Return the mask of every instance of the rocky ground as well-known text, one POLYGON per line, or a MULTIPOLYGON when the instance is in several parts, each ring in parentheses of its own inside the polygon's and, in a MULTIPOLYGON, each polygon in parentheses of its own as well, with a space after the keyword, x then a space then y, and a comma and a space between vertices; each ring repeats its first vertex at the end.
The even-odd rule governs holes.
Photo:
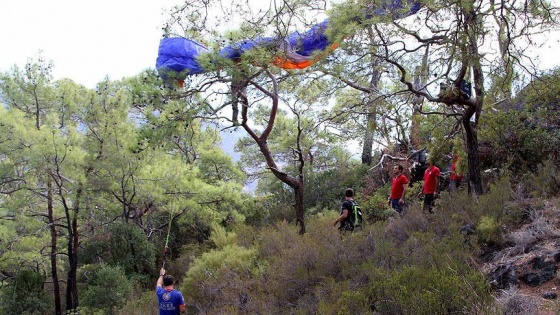
POLYGON ((558 297, 560 290, 560 276, 558 272, 560 257, 560 200, 540 201, 525 201, 527 212, 526 223, 519 227, 513 228, 503 227, 505 238, 503 244, 494 248, 486 248, 480 255, 482 265, 481 269, 487 276, 501 304, 505 306, 508 314, 539 314, 543 315, 560 314, 560 301, 558 297))

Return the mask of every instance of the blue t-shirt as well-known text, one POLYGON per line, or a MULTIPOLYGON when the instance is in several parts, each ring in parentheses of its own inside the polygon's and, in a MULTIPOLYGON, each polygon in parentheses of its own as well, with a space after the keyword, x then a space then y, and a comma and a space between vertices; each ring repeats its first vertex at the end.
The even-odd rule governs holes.
POLYGON ((159 309, 159 315, 173 315, 180 314, 180 305, 185 305, 184 299, 180 291, 174 290, 169 291, 165 289, 160 286, 156 287, 156 294, 158 299, 159 309))

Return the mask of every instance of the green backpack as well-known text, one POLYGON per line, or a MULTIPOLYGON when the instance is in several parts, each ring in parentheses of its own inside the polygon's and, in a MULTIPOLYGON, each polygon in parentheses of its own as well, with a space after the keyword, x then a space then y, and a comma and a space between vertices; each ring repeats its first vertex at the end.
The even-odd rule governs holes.
POLYGON ((354 228, 359 227, 361 227, 363 222, 363 215, 361 207, 353 200, 351 201, 352 205, 352 209, 350 215, 350 221, 352 225, 354 228))

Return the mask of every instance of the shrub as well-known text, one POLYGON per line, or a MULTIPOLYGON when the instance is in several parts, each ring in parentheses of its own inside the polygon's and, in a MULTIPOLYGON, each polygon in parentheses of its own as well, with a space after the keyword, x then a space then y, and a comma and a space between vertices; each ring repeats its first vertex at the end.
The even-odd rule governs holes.
POLYGON ((118 267, 103 265, 89 275, 89 282, 80 299, 80 304, 83 312, 87 314, 95 309, 95 314, 113 314, 118 308, 124 304, 131 295, 135 285, 128 280, 123 269, 118 267))
POLYGON ((459 272, 448 266, 441 266, 443 268, 406 266, 399 270, 389 271, 380 268, 375 271, 375 278, 370 283, 370 293, 373 301, 372 308, 381 314, 446 314, 461 313, 468 314, 471 306, 490 303, 491 297, 488 284, 482 274, 474 271, 466 272, 459 272))
POLYGON ((45 280, 45 276, 36 272, 28 270, 21 270, 9 285, 1 288, 0 295, 0 313, 7 315, 36 315, 49 314, 53 313, 52 302, 52 298, 43 289, 45 280))
POLYGON ((525 179, 529 190, 531 194, 534 198, 546 198, 560 194, 560 167, 556 166, 550 159, 539 166, 537 171, 533 173, 528 174, 525 179))
POLYGON ((235 245, 226 245, 222 248, 212 250, 203 254, 193 262, 184 279, 184 283, 180 285, 180 292, 189 293, 184 295, 188 305, 191 304, 204 313, 216 313, 216 308, 225 308, 229 307, 240 308, 244 307, 243 297, 250 291, 248 285, 253 274, 258 272, 255 267, 256 265, 256 250, 248 249, 235 245))
POLYGON ((95 240, 88 243, 84 252, 84 262, 88 263, 92 263, 100 258, 102 262, 112 266, 121 266, 127 275, 137 274, 147 285, 149 279, 141 275, 149 275, 154 273, 153 268, 155 261, 155 248, 144 233, 133 224, 121 223, 116 223, 110 226, 108 233, 100 236, 95 240))
POLYGON ((495 244, 500 244, 502 240, 500 230, 500 226, 495 218, 487 216, 480 217, 480 219, 476 228, 476 232, 480 243, 495 244))
POLYGON ((125 304, 122 307, 118 313, 120 315, 159 315, 159 307, 156 295, 154 290, 144 292, 138 297, 132 300, 130 300, 125 304))

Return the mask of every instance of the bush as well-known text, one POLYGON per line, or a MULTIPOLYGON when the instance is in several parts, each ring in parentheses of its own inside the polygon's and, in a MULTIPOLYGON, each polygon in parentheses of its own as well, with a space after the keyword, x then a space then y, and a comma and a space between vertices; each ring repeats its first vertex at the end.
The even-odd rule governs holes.
POLYGON ((250 291, 248 285, 252 276, 258 272, 256 260, 256 251, 252 249, 248 249, 235 245, 226 245, 222 248, 212 250, 203 254, 193 262, 184 279, 184 283, 180 285, 180 292, 189 293, 184 295, 187 304, 191 304, 203 313, 217 313, 215 309, 228 308, 242 308, 244 305, 243 299, 250 291))
POLYGON ((532 197, 537 198, 548 198, 552 196, 557 196, 560 192, 560 167, 554 164, 554 161, 549 160, 538 166, 538 170, 536 172, 528 174, 526 177, 526 183, 532 197))
POLYGON ((159 315, 159 307, 156 295, 154 290, 150 290, 142 293, 138 298, 131 300, 124 304, 118 313, 120 315, 159 315))
POLYGON ((81 296, 80 303, 82 309, 81 313, 89 314, 94 311, 94 314, 113 314, 119 307, 123 305, 132 294, 135 285, 128 280, 123 269, 118 267, 103 265, 96 268, 94 268, 94 272, 90 273, 87 287, 81 296))
POLYGON ((489 304, 491 300, 489 287, 483 275, 475 271, 467 272, 459 272, 450 266, 430 267, 406 266, 399 270, 388 271, 384 269, 376 269, 374 278, 370 283, 370 292, 372 299, 372 309, 381 314, 415 314, 419 315, 446 314, 452 314, 456 313, 469 314, 472 306, 489 304))
POLYGON ((486 216, 480 217, 480 219, 476 228, 476 232, 478 237, 478 241, 481 243, 492 244, 498 244, 502 243, 502 240, 500 230, 500 226, 496 219, 492 217, 486 216))
POLYGON ((95 240, 88 243, 84 251, 84 262, 88 263, 92 263, 101 258, 102 262, 112 266, 120 266, 127 275, 135 274, 147 285, 150 279, 145 275, 150 275, 156 273, 153 269, 155 262, 155 248, 144 233, 133 224, 121 223, 116 223, 110 226, 108 233, 101 235, 95 240))
POLYGON ((28 270, 22 270, 8 286, 2 288, 0 292, 0 313, 7 315, 34 315, 51 314, 54 312, 53 307, 52 298, 43 289, 45 279, 44 275, 28 270))

